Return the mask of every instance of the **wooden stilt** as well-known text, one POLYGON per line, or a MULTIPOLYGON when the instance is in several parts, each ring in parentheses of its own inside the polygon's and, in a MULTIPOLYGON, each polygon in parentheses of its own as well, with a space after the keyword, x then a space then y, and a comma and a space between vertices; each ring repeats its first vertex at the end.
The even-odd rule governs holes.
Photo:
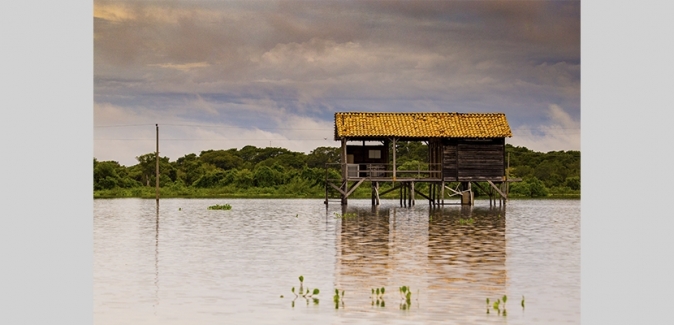
POLYGON ((435 187, 435 183, 431 183, 431 205, 434 206, 435 206, 435 192, 437 189, 435 187))
POLYGON ((403 204, 403 187, 401 182, 400 191, 400 205, 402 208, 403 204))
POLYGON ((429 183, 428 186, 429 190, 429 194, 427 198, 428 198, 429 206, 432 206, 432 183, 429 183))
POLYGON ((444 206, 445 192, 444 193, 445 188, 445 184, 444 180, 442 181, 441 182, 441 200, 440 202, 441 206, 444 206))
POLYGON ((379 195, 378 182, 373 181, 372 183, 371 181, 372 191, 372 204, 373 206, 377 206, 380 204, 379 199, 379 195))
POLYGON ((375 183, 373 182, 371 182, 371 205, 373 206, 377 205, 375 203, 375 183))

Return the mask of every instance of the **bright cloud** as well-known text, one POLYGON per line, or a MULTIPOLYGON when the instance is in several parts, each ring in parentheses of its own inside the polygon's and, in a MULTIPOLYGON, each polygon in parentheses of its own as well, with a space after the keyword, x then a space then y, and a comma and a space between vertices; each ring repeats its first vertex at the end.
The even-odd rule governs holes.
POLYGON ((517 146, 523 146, 535 151, 546 152, 564 150, 580 150, 580 121, 575 120, 558 105, 552 104, 548 106, 548 119, 545 124, 537 126, 524 125, 513 130, 514 135, 512 139, 508 139, 508 143, 517 146))

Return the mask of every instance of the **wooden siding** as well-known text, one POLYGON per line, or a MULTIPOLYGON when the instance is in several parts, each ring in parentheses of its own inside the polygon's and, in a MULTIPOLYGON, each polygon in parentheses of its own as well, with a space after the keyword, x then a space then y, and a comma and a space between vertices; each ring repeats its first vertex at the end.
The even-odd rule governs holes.
POLYGON ((458 181, 501 180, 505 174, 504 155, 505 146, 504 139, 481 140, 477 141, 473 140, 463 139, 455 140, 454 139, 445 141, 443 151, 443 176, 446 181, 458 181))
POLYGON ((383 164, 388 164, 389 153, 388 146, 373 146, 347 146, 347 155, 353 155, 354 159, 353 164, 359 164, 358 170, 360 170, 360 173, 358 173, 358 177, 364 177, 373 176, 379 174, 371 174, 366 171, 370 169, 368 164, 382 164, 379 166, 372 166, 372 170, 385 170, 385 166, 383 164), (369 150, 380 150, 380 158, 369 158, 369 150))
POLYGON ((456 144, 448 144, 443 147, 443 178, 453 181, 456 181, 458 176, 457 155, 457 148, 456 144))
POLYGON ((358 164, 359 163, 388 163, 388 157, 389 155, 387 146, 357 146, 347 145, 347 155, 354 155, 354 163, 358 164), (369 150, 380 150, 380 158, 377 159, 373 158, 368 158, 369 150))

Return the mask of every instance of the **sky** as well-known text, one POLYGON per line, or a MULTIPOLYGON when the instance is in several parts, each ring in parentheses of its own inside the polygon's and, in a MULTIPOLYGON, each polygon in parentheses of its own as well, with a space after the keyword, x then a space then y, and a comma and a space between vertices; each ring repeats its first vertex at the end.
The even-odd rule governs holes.
POLYGON ((580 150, 580 1, 187 1, 94 1, 94 157, 100 161, 113 160, 128 166, 138 163, 135 157, 155 151, 156 123, 159 127, 159 154, 174 160, 191 153, 199 154, 202 150, 240 148, 246 145, 281 147, 307 153, 319 146, 339 146, 334 137, 334 112, 504 112, 514 133, 505 142, 537 151, 580 150))

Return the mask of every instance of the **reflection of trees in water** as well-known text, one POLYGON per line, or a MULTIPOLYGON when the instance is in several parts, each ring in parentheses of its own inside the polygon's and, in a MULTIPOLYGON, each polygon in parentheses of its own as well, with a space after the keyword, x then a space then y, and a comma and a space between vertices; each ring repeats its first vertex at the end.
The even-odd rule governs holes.
POLYGON ((505 209, 499 208, 478 208, 465 206, 454 209, 443 209, 431 211, 429 218, 428 233, 428 259, 431 264, 428 271, 438 281, 433 281, 439 289, 459 289, 459 287, 474 286, 486 290, 496 290, 500 292, 505 289, 506 274, 505 267, 506 256, 505 247, 505 209))

